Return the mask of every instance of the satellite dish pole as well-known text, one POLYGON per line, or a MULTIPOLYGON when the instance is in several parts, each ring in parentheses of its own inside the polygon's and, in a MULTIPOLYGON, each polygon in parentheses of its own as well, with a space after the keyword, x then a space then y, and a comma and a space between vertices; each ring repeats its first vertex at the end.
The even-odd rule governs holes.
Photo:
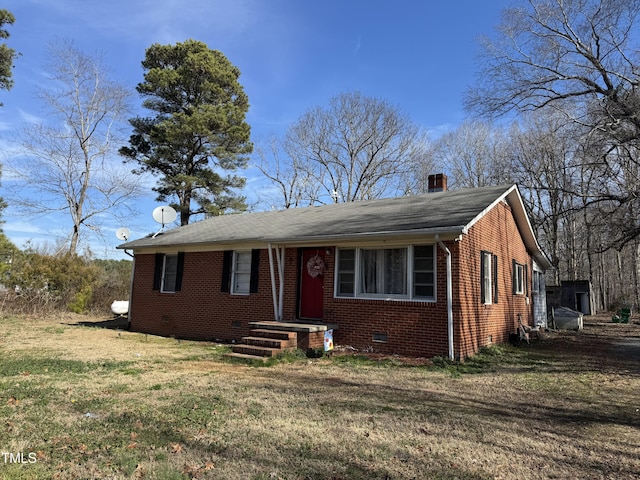
POLYGON ((161 206, 155 208, 152 213, 152 217, 156 222, 161 224, 161 229, 152 236, 153 239, 164 230, 166 224, 171 223, 176 220, 177 216, 177 212, 173 208, 169 206, 161 206))

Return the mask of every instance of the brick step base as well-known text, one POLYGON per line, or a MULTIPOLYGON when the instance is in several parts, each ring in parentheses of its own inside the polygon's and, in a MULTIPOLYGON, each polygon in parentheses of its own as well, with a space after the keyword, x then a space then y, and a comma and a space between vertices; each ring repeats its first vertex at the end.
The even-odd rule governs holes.
POLYGON ((251 335, 243 338, 241 342, 232 347, 232 353, 228 355, 231 358, 250 360, 260 360, 264 361, 269 358, 277 355, 283 352, 297 349, 297 333, 293 331, 261 329, 257 328, 250 331, 251 335))

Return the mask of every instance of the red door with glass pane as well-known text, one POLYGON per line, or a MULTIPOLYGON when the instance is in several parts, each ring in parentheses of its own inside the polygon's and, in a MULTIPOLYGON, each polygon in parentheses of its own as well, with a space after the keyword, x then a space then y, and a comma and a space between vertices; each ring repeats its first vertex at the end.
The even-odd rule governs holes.
POLYGON ((324 254, 323 250, 315 249, 304 249, 302 253, 301 271, 300 278, 300 318, 319 319, 323 318, 324 271, 324 254))

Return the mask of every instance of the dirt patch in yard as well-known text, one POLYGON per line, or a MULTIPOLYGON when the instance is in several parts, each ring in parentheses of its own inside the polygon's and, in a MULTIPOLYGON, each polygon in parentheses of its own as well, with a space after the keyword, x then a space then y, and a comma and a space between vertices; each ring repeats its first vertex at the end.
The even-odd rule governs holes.
POLYGON ((629 324, 613 323, 610 315, 595 315, 584 318, 584 328, 578 331, 568 330, 558 330, 545 333, 539 344, 534 344, 530 347, 543 351, 552 351, 570 361, 577 366, 582 365, 587 368, 604 373, 615 372, 624 372, 640 375, 640 322, 632 318, 629 324))

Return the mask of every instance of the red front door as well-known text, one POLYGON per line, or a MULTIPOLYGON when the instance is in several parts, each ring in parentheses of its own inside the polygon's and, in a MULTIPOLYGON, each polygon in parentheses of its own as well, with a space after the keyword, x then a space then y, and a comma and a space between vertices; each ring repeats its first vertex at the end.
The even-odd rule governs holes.
POLYGON ((300 279, 301 283, 300 290, 300 318, 320 319, 323 318, 324 269, 324 251, 317 249, 305 249, 302 254, 301 271, 300 279))

